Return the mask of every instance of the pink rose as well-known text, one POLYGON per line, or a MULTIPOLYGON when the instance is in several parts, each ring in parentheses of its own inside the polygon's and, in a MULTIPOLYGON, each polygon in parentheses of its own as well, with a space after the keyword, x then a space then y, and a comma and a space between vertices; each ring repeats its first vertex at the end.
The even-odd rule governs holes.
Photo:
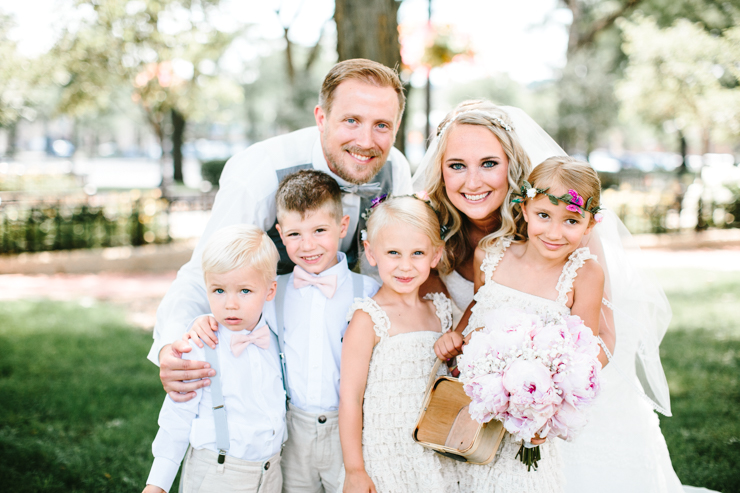
POLYGON ((601 365, 595 357, 579 353, 573 353, 567 365, 567 372, 556 374, 553 378, 556 384, 561 391, 563 400, 579 408, 584 405, 588 405, 593 401, 600 391, 600 382, 599 380, 601 365))
POLYGON ((567 339, 566 331, 568 330, 567 326, 556 324, 549 324, 547 325, 538 327, 530 333, 535 347, 539 350, 543 350, 548 348, 555 347, 567 339))
POLYGON ((481 423, 489 421, 503 413, 507 410, 509 403, 509 398, 507 393, 502 384, 502 378, 501 374, 494 373, 477 377, 468 382, 464 386, 464 391, 470 397, 472 401, 469 408, 471 417, 481 423))

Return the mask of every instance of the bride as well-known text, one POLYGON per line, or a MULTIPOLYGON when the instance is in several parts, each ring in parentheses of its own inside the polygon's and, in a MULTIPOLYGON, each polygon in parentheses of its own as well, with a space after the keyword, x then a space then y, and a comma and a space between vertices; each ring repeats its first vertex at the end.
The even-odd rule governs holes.
MULTIPOLYGON (((614 355, 602 373, 603 391, 593 410, 591 421, 576 440, 569 443, 557 440, 565 467, 566 492, 578 493, 590 491, 613 492, 679 493, 683 491, 709 491, 682 486, 673 469, 655 409, 670 417, 670 403, 667 384, 660 362, 658 347, 670 320, 670 308, 661 288, 630 265, 629 257, 637 248, 632 246, 630 235, 615 215, 607 213, 606 219, 595 228, 586 245, 598 256, 608 278, 599 332, 614 355)), ((473 252, 479 241, 487 235, 499 236, 513 226, 510 208, 500 206, 510 201, 512 189, 517 191, 533 166, 549 157, 566 153, 525 113, 517 108, 499 107, 488 101, 464 101, 448 114, 439 126, 437 134, 414 177, 415 191, 426 190, 435 208, 440 211, 441 224, 447 225, 446 246, 452 270, 431 276, 423 288, 424 292, 447 291, 457 308, 457 331, 441 338, 435 347, 436 354, 444 359, 459 355, 469 310, 464 311, 473 301, 473 252)))

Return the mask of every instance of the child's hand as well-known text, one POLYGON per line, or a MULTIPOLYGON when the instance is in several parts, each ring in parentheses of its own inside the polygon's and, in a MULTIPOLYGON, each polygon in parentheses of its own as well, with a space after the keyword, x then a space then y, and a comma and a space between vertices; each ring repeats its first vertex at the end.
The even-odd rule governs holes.
POLYGON ((142 493, 167 493, 166 491, 156 486, 150 484, 145 487, 145 488, 142 493))
POLYGON ((374 483, 364 469, 360 471, 346 471, 346 476, 343 489, 343 493, 377 493, 374 483))
POLYGON ((209 315, 205 315, 195 319, 191 328, 183 337, 183 340, 193 339, 193 340, 198 347, 203 348, 203 343, 200 341, 205 341, 211 348, 215 349, 218 340, 215 333, 218 329, 218 323, 214 317, 209 315))
POLYGON ((540 439, 539 434, 535 434, 533 438, 532 438, 530 442, 534 445, 541 445, 545 443, 547 439, 545 438, 541 438, 540 439))
POLYGON ((439 359, 446 360, 450 359, 458 355, 462 354, 463 338, 461 334, 455 331, 449 331, 441 336, 435 343, 434 347, 435 353, 439 359))

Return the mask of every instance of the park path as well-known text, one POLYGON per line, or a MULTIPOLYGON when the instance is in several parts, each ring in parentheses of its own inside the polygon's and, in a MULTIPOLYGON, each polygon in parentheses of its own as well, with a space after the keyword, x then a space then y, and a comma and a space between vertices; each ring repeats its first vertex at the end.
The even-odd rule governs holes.
MULTIPOLYGON (((96 274, 76 274, 30 275, 12 274, 0 275, 0 302, 9 302, 22 299, 48 299, 68 301, 77 301, 84 305, 89 305, 96 302, 110 302, 126 306, 129 322, 145 329, 151 329, 154 325, 156 309, 161 299, 176 276, 175 270, 161 273, 120 273, 104 272, 96 274)), ((640 266, 646 269, 696 269, 716 271, 735 272, 740 271, 740 246, 718 249, 697 249, 685 250, 645 249, 637 259, 640 266)))

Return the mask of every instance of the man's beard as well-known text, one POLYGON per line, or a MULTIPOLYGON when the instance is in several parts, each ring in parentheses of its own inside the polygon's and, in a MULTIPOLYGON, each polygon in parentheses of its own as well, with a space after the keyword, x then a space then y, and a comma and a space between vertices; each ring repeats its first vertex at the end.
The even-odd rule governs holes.
MULTIPOLYGON (((376 164, 371 168, 366 165, 356 164, 358 165, 351 164, 347 165, 336 156, 331 153, 324 151, 330 168, 337 176, 350 183, 359 185, 367 183, 380 171, 385 164, 385 160, 377 160, 376 164), (358 173, 353 175, 348 172, 347 167, 353 167, 358 173), (358 178, 357 175, 360 175, 364 178, 358 178)), ((341 148, 341 154, 348 151, 356 154, 378 158, 381 154, 377 149, 365 149, 354 146, 346 145, 341 148)))

